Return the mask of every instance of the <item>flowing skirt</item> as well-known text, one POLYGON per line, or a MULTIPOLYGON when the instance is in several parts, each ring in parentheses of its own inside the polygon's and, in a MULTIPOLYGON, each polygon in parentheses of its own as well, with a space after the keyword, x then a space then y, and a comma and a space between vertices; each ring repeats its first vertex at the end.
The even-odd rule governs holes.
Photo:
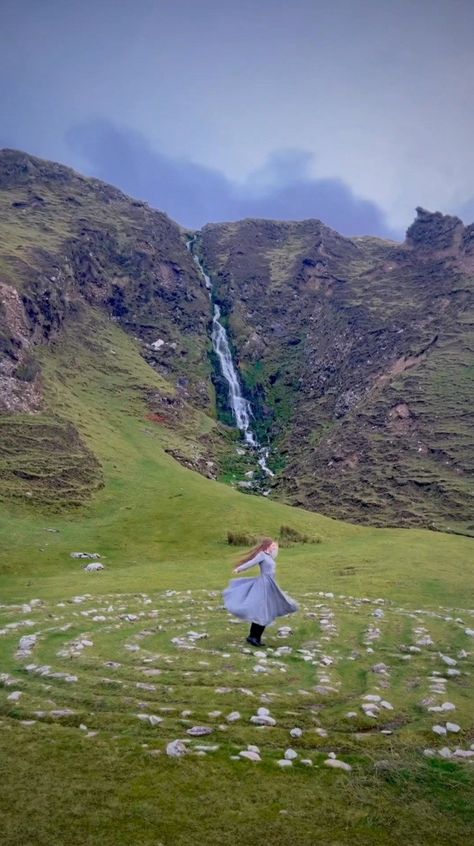
POLYGON ((266 626, 273 622, 276 617, 288 615, 297 611, 299 607, 295 601, 281 590, 272 576, 268 575, 260 575, 259 577, 232 579, 229 585, 223 592, 224 603, 227 610, 238 618, 266 626))

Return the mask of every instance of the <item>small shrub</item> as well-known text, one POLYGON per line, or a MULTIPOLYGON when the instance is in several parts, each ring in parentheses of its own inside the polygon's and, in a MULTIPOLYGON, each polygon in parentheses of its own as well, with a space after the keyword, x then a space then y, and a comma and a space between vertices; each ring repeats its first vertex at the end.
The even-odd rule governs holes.
POLYGON ((15 377, 20 380, 26 382, 33 382, 40 371, 40 365, 31 355, 27 355, 21 364, 16 368, 15 377))
POLYGON ((312 537, 302 533, 298 530, 290 526, 284 525, 280 526, 279 539, 280 546, 286 547, 295 544, 304 544, 308 543, 315 544, 321 543, 321 538, 317 536, 312 537))
POLYGON ((227 544, 235 546, 253 546, 257 544, 258 540, 255 536, 243 532, 235 531, 227 531, 227 544))

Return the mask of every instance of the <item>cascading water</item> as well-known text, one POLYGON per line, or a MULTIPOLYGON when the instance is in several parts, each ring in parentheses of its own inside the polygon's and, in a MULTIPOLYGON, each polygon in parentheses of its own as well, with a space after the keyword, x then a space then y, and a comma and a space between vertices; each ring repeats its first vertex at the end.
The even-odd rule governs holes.
MULTIPOLYGON (((257 456, 257 462, 266 475, 270 477, 275 476, 267 464, 268 450, 259 444, 251 428, 252 409, 248 400, 244 398, 236 369, 233 360, 226 330, 220 321, 221 313, 218 305, 213 302, 212 339, 213 348, 218 358, 222 374, 228 385, 230 405, 237 428, 241 431, 248 446, 256 450, 257 456)), ((212 286, 210 278, 205 272, 199 258, 193 251, 195 237, 187 241, 187 248, 191 253, 205 284, 212 303, 212 286)))

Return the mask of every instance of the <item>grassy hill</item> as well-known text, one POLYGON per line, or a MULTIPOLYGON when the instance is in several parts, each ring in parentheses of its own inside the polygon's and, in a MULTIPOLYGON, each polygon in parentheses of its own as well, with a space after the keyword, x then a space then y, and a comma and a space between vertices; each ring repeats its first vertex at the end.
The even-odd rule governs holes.
POLYGON ((67 326, 53 345, 40 348, 45 403, 65 420, 73 420, 84 447, 100 464, 101 485, 90 499, 65 510, 36 498, 11 498, 1 509, 0 708, 4 773, 0 802, 4 846, 156 843, 185 846, 199 838, 210 844, 278 843, 308 846, 321 838, 333 843, 394 844, 401 838, 421 844, 464 843, 472 824, 473 765, 453 753, 474 743, 472 715, 472 639, 463 630, 472 626, 472 540, 418 530, 365 528, 237 492, 186 468, 169 456, 169 448, 194 449, 199 434, 212 436, 211 418, 197 411, 190 440, 185 428, 149 419, 148 391, 165 391, 163 380, 141 358, 139 344, 93 309, 81 321, 67 326), (319 543, 297 543, 280 551, 279 581, 301 603, 301 611, 288 621, 295 634, 280 639, 276 627, 268 629, 266 657, 245 649, 245 625, 232 625, 221 606, 220 593, 240 550, 227 544, 227 531, 278 535, 284 525, 319 543), (74 551, 98 552, 106 566, 104 572, 86 574, 74 551), (361 708, 366 694, 383 696, 393 708, 371 718, 361 708), (277 725, 260 729, 249 721, 259 707, 268 707, 277 725), (442 738, 432 733, 432 726, 447 719, 459 724, 461 732, 442 738), (184 758, 168 758, 166 744, 180 738, 189 741, 184 758), (260 748, 260 764, 238 758, 249 744, 260 748), (29 655, 18 654, 20 637, 37 635, 29 655), (329 752, 353 769, 341 772, 325 765, 329 752), (448 676, 440 653, 456 660, 460 676, 448 676), (288 769, 276 765, 289 747, 299 756, 288 769), (432 714, 427 708, 450 700, 456 711, 432 714), (209 727, 209 736, 192 739, 188 732, 195 725, 209 727), (382 661, 388 669, 380 676, 372 668, 382 661), (226 718, 237 710, 241 718, 231 723, 226 718), (418 646, 428 632, 433 644, 418 646), (304 732, 296 739, 289 734, 294 727, 304 732), (448 745, 449 760, 439 753, 448 745))

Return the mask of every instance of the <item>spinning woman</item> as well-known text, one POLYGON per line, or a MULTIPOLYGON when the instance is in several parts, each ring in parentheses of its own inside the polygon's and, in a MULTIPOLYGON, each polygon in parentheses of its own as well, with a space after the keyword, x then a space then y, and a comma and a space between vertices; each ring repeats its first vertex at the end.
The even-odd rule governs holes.
POLYGON ((278 553, 278 543, 271 538, 265 538, 261 543, 247 554, 233 572, 240 573, 258 564, 260 568, 260 575, 255 577, 232 580, 223 594, 225 606, 229 612, 240 618, 251 622, 250 632, 247 641, 254 646, 266 646, 260 640, 265 627, 274 621, 276 617, 283 616, 296 612, 300 606, 280 589, 275 579, 275 572, 276 568, 275 559, 278 553))

